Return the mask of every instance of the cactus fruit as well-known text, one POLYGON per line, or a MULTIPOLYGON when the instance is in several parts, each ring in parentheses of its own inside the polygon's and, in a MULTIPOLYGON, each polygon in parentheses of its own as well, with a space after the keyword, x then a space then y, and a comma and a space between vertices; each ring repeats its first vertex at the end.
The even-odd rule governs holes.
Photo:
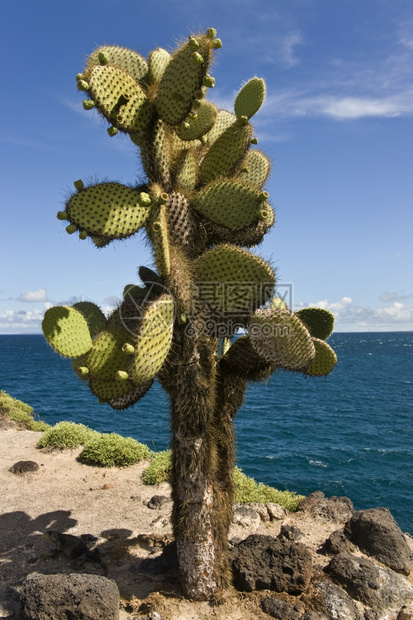
POLYGON ((235 441, 233 419, 243 400, 248 381, 262 381, 282 368, 309 376, 324 376, 334 369, 336 354, 324 340, 330 335, 334 316, 322 309, 304 309, 294 314, 280 298, 274 298, 275 274, 269 263, 246 249, 259 244, 276 219, 264 186, 270 171, 270 161, 261 151, 250 148, 258 142, 250 121, 265 101, 265 80, 254 76, 238 91, 233 112, 218 110, 206 97, 216 82, 209 72, 214 54, 223 46, 213 27, 181 42, 172 54, 158 47, 149 54, 148 60, 132 50, 116 46, 100 46, 90 56, 83 71, 76 76, 77 88, 82 94, 84 110, 95 108, 108 122, 107 134, 113 138, 122 131, 139 150, 145 179, 143 186, 129 187, 112 181, 85 185, 80 179, 74 182, 75 190, 57 216, 69 234, 77 233, 80 239, 88 238, 99 248, 142 231, 151 245, 155 270, 139 267, 140 284, 125 285, 121 301, 107 318, 93 302, 83 302, 47 309, 42 325, 47 340, 58 353, 73 359, 72 368, 101 402, 116 410, 129 408, 142 399, 157 378, 169 397, 171 407, 173 528, 184 595, 196 600, 208 599, 232 581, 227 541, 232 512, 235 441), (240 327, 248 333, 230 342, 240 327))

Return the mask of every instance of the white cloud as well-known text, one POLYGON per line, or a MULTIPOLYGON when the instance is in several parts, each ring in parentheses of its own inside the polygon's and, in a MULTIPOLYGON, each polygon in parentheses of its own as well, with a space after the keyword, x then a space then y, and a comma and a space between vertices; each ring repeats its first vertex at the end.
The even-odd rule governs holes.
POLYGON ((279 48, 279 59, 288 69, 298 64, 298 59, 295 55, 295 47, 303 42, 300 33, 296 32, 292 32, 284 36, 279 39, 277 47, 279 48))
POLYGON ((362 331, 413 330, 413 306, 408 307, 406 304, 396 300, 385 308, 369 308, 360 306, 354 303, 350 297, 344 297, 340 300, 335 302, 330 302, 326 300, 305 304, 302 302, 298 305, 297 309, 304 307, 320 307, 331 311, 335 317, 335 327, 336 331, 362 331))
POLYGON ((47 292, 45 288, 40 288, 35 290, 30 290, 22 294, 18 298, 18 300, 24 302, 47 302, 47 292))
POLYGON ((6 334, 9 333, 41 333, 41 323, 44 314, 44 310, 36 309, 32 311, 15 311, 9 310, 0 315, 0 333, 6 334))
POLYGON ((379 300, 387 303, 389 302, 404 301, 408 299, 413 297, 413 294, 405 295, 401 295, 397 293, 391 293, 386 291, 383 294, 379 296, 379 300))

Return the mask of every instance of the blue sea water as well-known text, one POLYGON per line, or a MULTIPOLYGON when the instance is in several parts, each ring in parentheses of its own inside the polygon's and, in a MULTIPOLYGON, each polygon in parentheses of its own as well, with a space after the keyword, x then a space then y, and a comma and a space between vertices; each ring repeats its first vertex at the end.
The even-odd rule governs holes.
MULTIPOLYGON (((402 529, 413 534, 413 332, 334 334, 329 341, 338 354, 338 364, 330 376, 317 379, 307 379, 296 373, 279 372, 263 384, 250 384, 244 404, 236 419, 237 463, 248 476, 280 489, 288 489, 305 494, 321 489, 326 495, 345 495, 351 498, 356 509, 384 506, 389 508, 402 529)), ((80 381, 70 367, 72 362, 55 354, 41 335, 0 336, 0 389, 31 405, 40 418, 52 424, 65 419, 82 423, 102 432, 114 432, 133 437, 156 450, 167 449, 170 438, 167 396, 156 383, 145 397, 129 410, 115 411, 108 406, 99 404, 84 382, 80 381)))

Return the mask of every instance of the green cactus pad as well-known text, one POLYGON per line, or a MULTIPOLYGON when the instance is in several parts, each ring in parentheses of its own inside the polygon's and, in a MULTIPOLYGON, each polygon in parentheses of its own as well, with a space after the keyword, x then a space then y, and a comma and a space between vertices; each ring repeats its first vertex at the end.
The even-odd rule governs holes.
POLYGON ((46 310, 42 323, 42 329, 45 336, 50 345, 59 353, 65 357, 74 358, 81 356, 90 350, 92 346, 92 342, 89 330, 88 324, 82 313, 72 307, 62 306, 56 306, 46 310))
POLYGON ((144 312, 140 326, 137 338, 134 344, 135 348, 135 354, 129 370, 132 381, 137 384, 142 385, 147 383, 153 379, 162 366, 169 352, 172 339, 175 306, 172 298, 169 294, 164 294, 158 299, 150 304, 144 312))
POLYGON ((109 65, 93 67, 90 74, 89 83, 89 93, 99 110, 114 127, 125 132, 139 132, 146 128, 153 115, 153 107, 143 90, 128 73, 109 65))
POLYGON ((201 190, 193 203, 194 208, 206 217, 216 223, 224 226, 233 230, 237 230, 246 226, 259 219, 263 204, 260 198, 260 190, 236 181, 218 181, 210 184, 201 190))
POLYGON ((172 127, 178 125, 183 121, 190 111, 194 97, 194 92, 201 88, 203 79, 207 72, 212 55, 211 43, 204 35, 194 37, 200 45, 195 53, 192 47, 186 43, 173 54, 172 58, 165 68, 155 100, 155 106, 159 117, 172 127))
POLYGON ((161 48, 157 48, 151 52, 149 56, 148 71, 148 76, 150 84, 158 84, 160 83, 166 68, 172 58, 172 56, 165 49, 161 48))
POLYGON ((311 376, 324 376, 330 373, 337 363, 337 357, 334 351, 329 344, 322 340, 313 337, 313 343, 315 347, 315 357, 305 369, 304 374, 311 376))
POLYGON ((96 335, 105 329, 106 325, 106 318, 102 311, 96 304, 86 301, 74 303, 72 307, 79 311, 83 315, 87 322, 89 327, 90 334, 92 337, 96 335))
POLYGON ((171 140, 168 129, 162 121, 158 119, 148 130, 140 143, 142 164, 146 174, 149 179, 156 179, 164 186, 168 186, 170 182, 171 154, 171 140))
MULTIPOLYGON (((232 176, 244 158, 247 150, 249 147, 252 134, 252 128, 250 124, 243 124, 234 117, 233 121, 213 142, 201 163, 199 171, 199 182, 204 185, 221 177, 225 177, 232 176)), ((225 115, 223 124, 229 120, 225 115)), ((211 131, 208 143, 211 137, 211 131)))
POLYGON ((291 370, 298 370, 306 368, 315 355, 315 348, 311 337, 308 331, 301 321, 294 314, 288 310, 274 308, 258 309, 251 318, 248 329, 252 347, 262 358, 280 368, 291 370))
POLYGON ((112 239, 121 239, 135 234, 144 224, 150 212, 149 208, 140 205, 140 191, 114 182, 93 185, 74 195, 67 201, 66 208, 70 221, 80 228, 87 231, 90 236, 101 237, 107 242, 112 239))
POLYGON ((328 310, 320 308, 305 308, 295 313, 305 325, 313 337, 318 339, 325 340, 331 335, 334 325, 334 315, 328 310))
POLYGON ((149 236, 152 241, 153 245, 156 267, 160 275, 164 277, 168 276, 170 269, 170 260, 169 245, 168 228, 167 213, 165 204, 160 205, 158 204, 153 206, 150 218, 146 224, 146 228, 149 236))
POLYGON ((240 171, 237 176, 240 181, 244 182, 257 187, 262 188, 270 172, 270 163, 267 157, 260 151, 256 150, 248 151, 242 163, 240 171))
POLYGON ((268 377, 275 370, 274 365, 265 360, 256 352, 252 346, 248 336, 242 336, 237 339, 223 356, 220 361, 220 368, 223 373, 235 374, 250 380, 260 380, 268 377))
POLYGON ((116 373, 120 370, 127 371, 130 360, 130 356, 121 349, 126 342, 133 344, 132 336, 127 331, 114 329, 110 331, 105 331, 100 334, 94 339, 92 347, 85 358, 85 365, 89 370, 91 378, 107 381, 116 380, 116 373))
POLYGON ((197 181, 198 167, 197 159, 193 149, 184 149, 181 153, 176 164, 174 183, 178 190, 189 191, 195 189, 197 181))
POLYGON ((221 314, 247 315, 266 302, 272 295, 275 283, 275 275, 269 264, 254 254, 235 246, 224 244, 206 252, 198 259, 196 267, 196 277, 201 297, 221 314))
POLYGON ((177 135, 184 141, 190 141, 201 138, 205 134, 210 131, 215 122, 217 115, 217 108, 211 103, 203 100, 197 109, 195 118, 189 117, 188 122, 181 124, 177 131, 177 135))
POLYGON ((130 387, 128 391, 115 398, 109 398, 108 403, 114 410, 120 410, 125 409, 131 406, 141 399, 148 391, 152 385, 154 381, 150 381, 145 384, 141 385, 137 385, 129 383, 130 387))
POLYGON ((237 96, 234 105, 234 109, 235 113, 238 118, 245 116, 249 119, 259 110, 265 98, 266 88, 264 80, 260 78, 255 77, 250 80, 242 87, 237 96))
POLYGON ((148 72, 148 66, 146 60, 135 51, 117 46, 104 46, 96 49, 90 56, 87 64, 87 68, 84 72, 84 77, 88 79, 93 68, 102 64, 100 60, 104 58, 108 61, 106 63, 124 71, 137 82, 145 78, 148 72))
POLYGON ((131 388, 131 382, 127 381, 107 380, 92 378, 89 382, 89 387, 93 394, 99 398, 102 402, 108 402, 113 399, 117 399, 128 393, 131 388))

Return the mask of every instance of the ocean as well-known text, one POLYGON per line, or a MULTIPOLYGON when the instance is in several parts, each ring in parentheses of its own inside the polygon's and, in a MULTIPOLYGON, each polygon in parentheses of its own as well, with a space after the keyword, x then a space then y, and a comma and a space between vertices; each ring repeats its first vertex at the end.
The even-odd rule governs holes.
MULTIPOLYGON (((235 420, 237 443, 237 465, 249 476, 282 490, 289 489, 305 495, 320 489, 328 496, 341 495, 349 496, 358 510, 382 506, 389 508, 401 528, 413 535, 413 332, 388 332, 384 333, 335 333, 329 340, 338 355, 338 364, 329 377, 314 379, 305 378, 297 373, 278 372, 263 384, 250 383, 245 401, 235 420)), ((113 432, 132 437, 158 451, 167 448, 170 440, 168 400, 160 385, 156 383, 142 400, 129 410, 115 411, 106 405, 99 404, 84 382, 80 381, 71 368, 71 360, 62 358, 52 350, 41 335, 1 335, 0 340, 0 389, 29 404, 41 419, 51 424, 66 420, 82 423, 102 432, 113 432)))

